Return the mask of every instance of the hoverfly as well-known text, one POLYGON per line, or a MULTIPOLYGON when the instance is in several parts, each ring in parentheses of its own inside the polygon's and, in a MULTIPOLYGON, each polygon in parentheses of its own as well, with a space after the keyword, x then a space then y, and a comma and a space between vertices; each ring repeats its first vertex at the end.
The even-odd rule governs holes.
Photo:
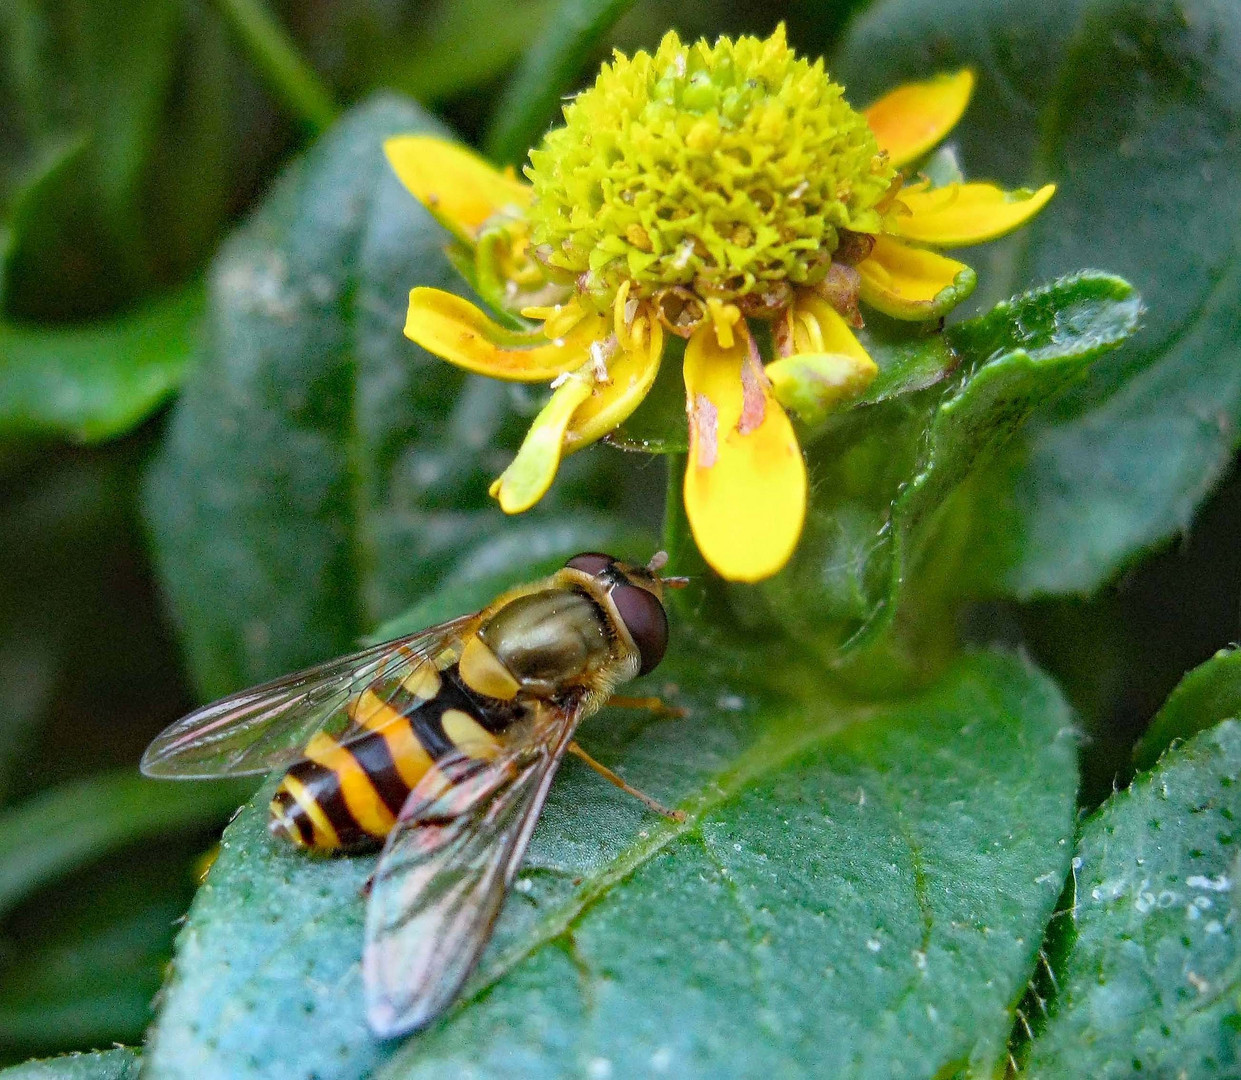
MULTIPOLYGON (((152 777, 209 778, 287 769, 270 803, 269 831, 303 849, 340 853, 383 844, 367 904, 363 968, 368 1024, 382 1038, 405 1034, 429 1024, 451 1003, 480 956, 523 855, 559 762, 570 750, 653 808, 676 817, 593 761, 571 740, 580 721, 606 703, 616 686, 653 669, 662 659, 669 635, 662 588, 684 584, 685 579, 661 577, 663 554, 641 568, 598 553, 582 553, 546 579, 514 588, 480 611, 227 697, 186 716, 159 735, 142 756, 142 771, 152 777)), ((659 708, 657 698, 629 702, 659 708)))

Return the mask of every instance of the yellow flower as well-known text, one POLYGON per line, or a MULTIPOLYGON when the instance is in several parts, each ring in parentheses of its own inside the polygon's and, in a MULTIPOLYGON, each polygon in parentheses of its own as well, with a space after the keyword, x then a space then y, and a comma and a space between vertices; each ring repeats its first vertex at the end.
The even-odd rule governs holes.
POLYGON ((553 391, 515 459, 490 489, 508 514, 528 510, 548 491, 562 457, 612 432, 633 412, 655 381, 668 333, 687 339, 683 365, 690 436, 683 497, 694 537, 707 562, 728 580, 757 581, 779 571, 794 550, 804 519, 807 483, 804 461, 788 410, 811 422, 866 389, 878 370, 852 331, 862 325, 859 302, 900 320, 938 319, 971 293, 974 271, 935 250, 989 241, 1022 225, 1045 205, 1055 188, 1010 193, 990 184, 958 182, 938 187, 906 169, 931 151, 959 121, 973 89, 973 74, 965 71, 898 88, 859 114, 821 66, 794 55, 780 26, 771 37, 684 44, 670 32, 653 54, 617 55, 531 155, 525 182, 452 143, 425 136, 394 137, 384 148, 399 178, 453 235, 455 260, 500 321, 452 294, 424 287, 412 290, 405 332, 414 342, 464 369, 502 379, 550 383, 553 391), (762 356, 758 341, 770 340, 773 355, 762 356))

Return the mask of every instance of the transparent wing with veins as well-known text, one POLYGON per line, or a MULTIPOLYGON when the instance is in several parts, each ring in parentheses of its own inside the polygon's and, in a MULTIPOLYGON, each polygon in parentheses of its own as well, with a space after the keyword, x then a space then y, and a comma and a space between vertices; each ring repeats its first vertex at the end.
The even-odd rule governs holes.
POLYGON ((299 760, 306 742, 320 729, 342 739, 359 730, 347 706, 372 684, 391 690, 424 664, 433 664, 445 651, 459 648, 478 615, 467 615, 402 638, 392 640, 237 693, 196 710, 164 730, 148 747, 141 761, 142 772, 151 777, 196 779, 264 773, 299 760))
POLYGON ((488 942, 511 881, 521 861, 555 773, 583 713, 580 697, 567 703, 543 708, 492 763, 461 757, 440 762, 411 793, 386 844, 374 877, 368 906, 363 964, 368 1020, 375 1033, 388 1038, 421 1028, 436 1018, 453 1000, 488 942))

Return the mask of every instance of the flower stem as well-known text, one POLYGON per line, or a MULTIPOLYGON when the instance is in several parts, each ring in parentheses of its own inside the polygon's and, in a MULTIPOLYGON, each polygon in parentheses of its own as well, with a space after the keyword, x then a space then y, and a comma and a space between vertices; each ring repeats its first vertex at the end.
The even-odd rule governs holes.
POLYGON ((244 46, 274 92, 302 123, 317 133, 330 125, 337 115, 337 109, 329 90, 306 60, 301 56, 289 36, 267 9, 262 0, 217 0, 219 9, 241 39, 244 46))
POLYGON ((562 0, 543 35, 526 54, 493 115, 484 143, 486 153, 495 162, 519 164, 542 133, 555 120, 561 95, 571 89, 585 68, 601 38, 632 4, 634 0, 562 0))
POLYGON ((663 528, 662 545, 669 557, 669 573, 676 575, 697 573, 702 561, 696 552, 684 507, 682 492, 687 455, 683 453, 666 453, 664 457, 668 469, 663 528))

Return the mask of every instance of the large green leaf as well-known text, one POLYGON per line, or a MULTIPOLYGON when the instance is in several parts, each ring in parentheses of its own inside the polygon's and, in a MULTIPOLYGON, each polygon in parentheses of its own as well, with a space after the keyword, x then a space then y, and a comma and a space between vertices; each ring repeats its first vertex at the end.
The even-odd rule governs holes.
POLYGON ((645 789, 686 809, 684 825, 658 819, 572 760, 563 768, 491 948, 465 997, 442 1023, 398 1048, 373 1042, 363 1023, 359 964, 365 883, 373 858, 314 860, 278 844, 266 832, 263 792, 226 832, 221 855, 191 909, 147 1054, 152 1078, 361 1077, 377 1069, 388 1080, 428 1075, 647 1076, 662 1069, 675 1076, 932 1075, 971 1066, 985 1073, 1001 1060, 1013 1014, 1068 869, 1076 774, 1070 717, 1055 689, 1033 669, 1005 656, 981 654, 962 659, 933 690, 886 706, 863 706, 836 699, 815 674, 789 666, 783 648, 756 646, 742 655, 684 631, 662 677, 676 681, 690 717, 670 722, 609 710, 581 734, 587 748, 645 789))
POLYGON ((1057 984, 1048 1021, 1031 1046, 1025 1075, 1038 1080, 1087 1076, 1103 1079, 1137 1075, 1202 1077, 1236 1075, 1241 1066, 1241 951, 1237 930, 1238 818, 1241 813, 1241 724, 1227 720, 1166 755, 1157 768, 1111 799, 1084 824, 1075 859, 1075 887, 1051 964, 1057 984))
POLYGON ((33 1061, 4 1070, 0 1074, 2 1080, 138 1080, 140 1060, 133 1051, 123 1048, 85 1054, 75 1054, 39 1061, 33 1061))
POLYGON ((985 526, 970 540, 978 589, 1021 596, 1093 589, 1142 551, 1182 531, 1231 460, 1241 429, 1241 361, 1235 329, 1241 319, 1241 217, 1241 146, 1233 136, 1241 117, 1241 8, 1227 0, 1070 0, 1033 4, 1012 0, 881 0, 856 21, 835 65, 855 100, 864 102, 901 81, 968 64, 980 75, 974 101, 956 133, 967 174, 1018 184, 1055 180, 1058 194, 1036 221, 1011 240, 968 255, 980 271, 980 302, 1085 265, 1122 273, 1143 293, 1149 307, 1144 332, 1068 398, 1043 410, 1041 422, 997 463, 992 473, 985 526))
MULTIPOLYGON (((204 693, 215 694, 349 650, 360 635, 404 608, 454 566, 485 557, 492 537, 519 544, 530 559, 608 544, 618 530, 590 509, 560 513, 546 507, 509 522, 486 496, 488 483, 504 466, 532 403, 496 381, 472 378, 412 345, 401 334, 408 290, 418 284, 463 289, 442 251, 447 236, 395 180, 381 152, 384 138, 401 132, 442 130, 414 104, 382 97, 356 110, 287 172, 261 210, 226 244, 211 273, 206 353, 176 410, 149 485, 148 508, 157 560, 185 640, 188 661, 204 693)), ((553 495, 605 510, 621 498, 599 465, 606 450, 578 455, 567 464, 553 495), (593 465, 592 487, 573 482, 593 465)))
POLYGON ((193 286, 145 305, 122 317, 66 327, 0 322, 0 436, 55 435, 83 442, 94 442, 120 435, 142 422, 178 388, 188 371, 197 344, 203 304, 202 288, 193 286))

